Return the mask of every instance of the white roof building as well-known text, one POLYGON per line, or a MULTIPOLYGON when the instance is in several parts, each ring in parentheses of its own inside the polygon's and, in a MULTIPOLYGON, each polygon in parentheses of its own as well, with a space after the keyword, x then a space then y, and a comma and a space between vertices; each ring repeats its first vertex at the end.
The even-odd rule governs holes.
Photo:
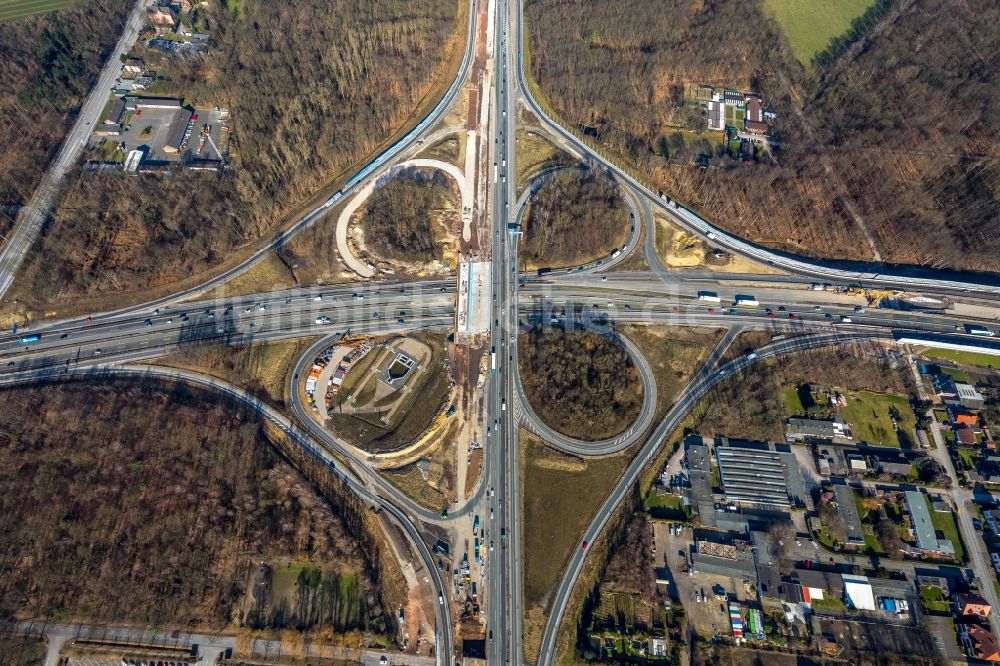
POLYGON ((867 577, 843 574, 844 590, 845 600, 848 606, 860 610, 876 610, 877 608, 872 587, 867 577))

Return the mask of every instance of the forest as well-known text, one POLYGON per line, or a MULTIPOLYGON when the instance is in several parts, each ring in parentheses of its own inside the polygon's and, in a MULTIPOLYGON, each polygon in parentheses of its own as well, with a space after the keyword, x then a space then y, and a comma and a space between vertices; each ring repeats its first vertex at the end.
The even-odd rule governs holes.
POLYGON ((593 441, 611 437, 625 430, 638 416, 642 401, 642 385, 636 368, 625 350, 611 337, 582 329, 570 330, 535 326, 520 334, 518 359, 520 375, 526 396, 538 416, 550 427, 568 436, 593 441))
POLYGON ((436 243, 433 227, 434 217, 447 205, 451 183, 445 175, 438 171, 406 169, 375 190, 366 202, 363 219, 365 244, 381 257, 406 261, 428 261, 440 258, 442 254, 440 245, 436 243))
POLYGON ((729 230, 775 248, 816 257, 884 262, 968 270, 1000 270, 997 205, 1000 198, 1000 158, 995 139, 1000 128, 996 54, 1000 48, 1000 5, 912 0, 877 3, 847 34, 836 38, 806 67, 796 61, 781 27, 756 4, 725 0, 699 4, 674 0, 653 4, 637 0, 528 0, 525 4, 531 76, 544 102, 569 126, 630 167, 649 182, 729 230), (759 151, 750 162, 735 161, 723 143, 698 130, 706 120, 682 98, 686 82, 757 91, 776 114, 771 151, 759 151))
POLYGON ((93 385, 67 384, 5 391, 0 402, 0 614, 5 617, 137 623, 150 625, 219 628, 230 625, 253 571, 262 560, 303 556, 354 581, 353 603, 366 596, 366 618, 343 610, 317 616, 344 624, 332 629, 370 628, 381 611, 379 590, 356 535, 358 519, 338 498, 326 498, 265 440, 253 415, 209 394, 183 387, 146 382, 118 382, 93 385))
POLYGON ((73 175, 45 233, 31 253, 15 292, 26 303, 63 301, 110 292, 132 292, 169 284, 202 273, 275 230, 300 204, 339 177, 343 177, 405 124, 448 75, 449 61, 464 43, 458 30, 456 0, 391 0, 375 3, 312 0, 228 3, 211 0, 199 14, 200 28, 210 35, 210 53, 187 62, 162 63, 157 94, 178 94, 194 105, 227 107, 230 111, 231 168, 221 174, 182 172, 126 178, 79 172, 73 175))
POLYGON ((630 213, 622 199, 617 185, 597 168, 562 170, 549 177, 538 191, 531 203, 523 224, 523 243, 519 251, 530 266, 558 267, 578 265, 609 254, 627 238, 630 213))
MULTIPOLYGON (((58 12, 0 23, 0 112, 0 207, 21 206, 30 199, 49 161, 53 157, 102 67, 105 55, 114 47, 124 19, 132 3, 127 0, 93 0, 58 12)), ((12 224, 9 213, 5 208, 6 224, 12 224)))

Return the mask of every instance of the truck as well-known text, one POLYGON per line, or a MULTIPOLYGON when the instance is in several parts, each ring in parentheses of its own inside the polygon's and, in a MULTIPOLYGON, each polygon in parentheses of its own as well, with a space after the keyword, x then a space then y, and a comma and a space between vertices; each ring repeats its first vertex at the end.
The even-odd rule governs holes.
POLYGON ((478 537, 474 541, 474 557, 476 564, 480 563, 480 545, 478 537))
POLYGON ((611 255, 611 259, 615 259, 621 255, 621 250, 619 249, 614 249, 614 250, 611 255))
POLYGON ((986 337, 992 337, 995 335, 993 331, 981 325, 966 324, 965 327, 967 333, 971 335, 986 337))
POLYGON ((496 352, 494 347, 491 352, 491 373, 495 374, 497 369, 496 360, 496 352))
POLYGON ((752 307, 759 306, 759 303, 754 296, 750 295, 736 295, 735 300, 735 304, 739 306, 752 307))
POLYGON ((40 340, 41 336, 40 334, 29 334, 31 335, 26 335, 19 338, 18 339, 19 344, 28 344, 36 342, 40 340))
POLYGON ((716 303, 722 302, 717 293, 708 291, 698 291, 697 297, 699 301, 704 301, 716 303))
POLYGON ((478 532, 479 531, 480 521, 479 516, 477 513, 474 517, 474 524, 473 528, 474 532, 478 532))
POLYGON ((498 180, 498 167, 496 163, 495 162, 493 166, 494 168, 494 182, 495 184, 498 180))

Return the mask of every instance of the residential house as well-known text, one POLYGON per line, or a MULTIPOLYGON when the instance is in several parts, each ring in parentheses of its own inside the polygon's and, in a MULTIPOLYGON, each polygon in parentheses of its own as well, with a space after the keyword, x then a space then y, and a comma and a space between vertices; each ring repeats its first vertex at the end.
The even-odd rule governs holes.
POLYGON ((720 131, 724 130, 726 126, 725 117, 725 103, 716 101, 710 101, 707 103, 708 121, 708 129, 720 131))
POLYGON ((948 555, 954 556, 955 552, 954 544, 949 539, 939 539, 930 514, 930 508, 925 495, 919 491, 906 491, 904 495, 911 519, 913 532, 919 549, 928 553, 948 555))
POLYGON ((1000 653, 997 648, 996 640, 991 631, 978 624, 961 625, 960 635, 970 657, 985 661, 1000 661, 1000 653))
POLYGON ((978 426, 978 415, 962 407, 953 405, 948 408, 953 426, 968 426, 974 428, 978 426))
POLYGON ((878 456, 872 458, 874 464, 883 474, 890 474, 898 476, 909 476, 913 468, 912 464, 906 459, 902 457, 896 457, 878 456))
POLYGON ((863 528, 855 499, 853 490, 849 486, 842 484, 835 484, 833 487, 836 499, 837 511, 844 522, 845 527, 846 545, 853 546, 860 546, 864 544, 864 537, 863 528))
POLYGON ((956 605, 956 609, 960 615, 977 616, 983 618, 987 618, 991 611, 991 607, 988 602, 978 595, 969 593, 956 593, 951 597, 956 605))
POLYGON ((959 444, 969 446, 973 446, 977 444, 977 439, 974 431, 969 426, 955 429, 956 438, 959 444))
POLYGON ((933 393, 945 400, 957 398, 957 393, 956 382, 952 376, 944 373, 935 373, 930 375, 933 393))
POLYGON ((171 9, 167 7, 158 6, 147 8, 147 22, 159 29, 167 29, 171 30, 176 26, 177 20, 176 13, 171 9))
POLYGON ((744 105, 747 96, 735 89, 728 88, 724 90, 722 98, 725 103, 730 105, 739 106, 744 105))
POLYGON ((131 74, 140 74, 145 70, 143 60, 138 58, 129 58, 125 60, 122 69, 123 72, 131 74))

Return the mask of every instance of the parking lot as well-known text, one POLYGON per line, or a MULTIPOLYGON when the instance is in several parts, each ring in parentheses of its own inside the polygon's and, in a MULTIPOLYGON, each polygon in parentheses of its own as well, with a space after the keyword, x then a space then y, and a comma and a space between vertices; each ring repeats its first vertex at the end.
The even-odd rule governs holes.
POLYGON ((147 108, 136 111, 122 129, 121 133, 115 140, 124 143, 124 152, 141 148, 146 152, 146 161, 162 162, 175 161, 180 158, 180 153, 169 153, 164 150, 170 124, 180 111, 176 109, 152 108, 147 108))

